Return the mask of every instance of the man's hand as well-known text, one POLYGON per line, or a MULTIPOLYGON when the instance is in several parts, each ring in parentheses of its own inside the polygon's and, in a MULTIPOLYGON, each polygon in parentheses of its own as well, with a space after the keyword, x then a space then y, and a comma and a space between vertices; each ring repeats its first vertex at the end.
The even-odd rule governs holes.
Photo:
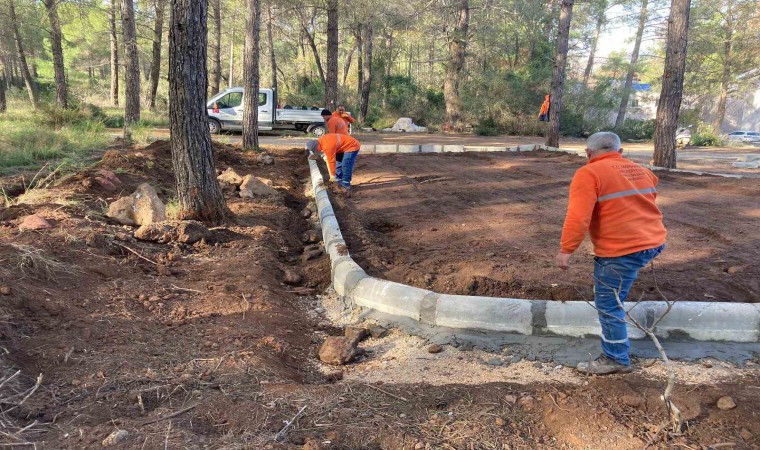
POLYGON ((329 182, 334 183, 332 182, 336 182, 336 180, 335 176, 330 176, 329 181, 329 182))
POLYGON ((558 253, 555 259, 556 265, 561 269, 566 270, 569 268, 570 264, 570 260, 571 254, 564 253, 560 252, 561 253, 558 253))

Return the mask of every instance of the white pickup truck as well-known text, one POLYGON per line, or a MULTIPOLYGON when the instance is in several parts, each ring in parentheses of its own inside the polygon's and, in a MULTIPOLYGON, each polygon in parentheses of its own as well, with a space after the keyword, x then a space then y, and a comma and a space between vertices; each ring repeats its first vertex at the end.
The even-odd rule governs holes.
MULTIPOLYGON (((271 89, 259 89, 258 129, 263 131, 276 130, 295 130, 313 134, 316 137, 321 137, 327 130, 321 115, 322 108, 314 107, 293 107, 277 108, 276 92, 271 89)), ((207 111, 209 119, 209 127, 212 134, 218 133, 224 130, 242 130, 244 89, 240 86, 226 89, 212 97, 207 103, 207 111)))

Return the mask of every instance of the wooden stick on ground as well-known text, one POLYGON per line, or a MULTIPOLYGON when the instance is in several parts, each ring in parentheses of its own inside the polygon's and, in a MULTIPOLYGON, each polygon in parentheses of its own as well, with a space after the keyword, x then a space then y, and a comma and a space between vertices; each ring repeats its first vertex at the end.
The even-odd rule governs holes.
POLYGON ((394 394, 372 385, 366 384, 366 386, 385 394, 402 401, 407 402, 409 401, 405 398, 394 394))
POLYGON ((158 263, 142 255, 136 251, 122 244, 117 244, 121 247, 129 251, 134 254, 140 258, 157 266, 159 265, 158 263))
POLYGON ((155 423, 176 417, 186 412, 191 410, 197 406, 197 404, 195 404, 165 416, 152 419, 143 422, 139 425, 143 426, 155 423))

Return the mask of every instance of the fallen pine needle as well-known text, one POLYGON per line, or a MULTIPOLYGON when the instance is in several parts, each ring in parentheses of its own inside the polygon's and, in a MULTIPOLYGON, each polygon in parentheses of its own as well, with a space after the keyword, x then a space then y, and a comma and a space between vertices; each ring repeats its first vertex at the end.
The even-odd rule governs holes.
POLYGON ((405 398, 394 394, 372 385, 366 384, 365 386, 369 387, 380 392, 385 394, 402 401, 407 402, 409 401, 405 398))

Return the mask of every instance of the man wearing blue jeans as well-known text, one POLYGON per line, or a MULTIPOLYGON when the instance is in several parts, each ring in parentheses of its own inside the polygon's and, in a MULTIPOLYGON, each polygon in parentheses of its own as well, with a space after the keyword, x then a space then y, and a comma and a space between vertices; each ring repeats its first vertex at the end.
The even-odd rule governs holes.
POLYGON ((594 361, 579 363, 578 370, 585 373, 606 374, 631 371, 628 334, 623 305, 640 270, 664 250, 667 233, 662 221, 662 215, 655 203, 658 179, 651 171, 623 158, 619 137, 613 133, 601 132, 593 135, 588 139, 586 152, 589 162, 575 173, 570 186, 569 202, 556 263, 562 269, 568 269, 572 254, 589 233, 595 252, 594 287, 594 299, 601 326, 602 355, 594 361))

